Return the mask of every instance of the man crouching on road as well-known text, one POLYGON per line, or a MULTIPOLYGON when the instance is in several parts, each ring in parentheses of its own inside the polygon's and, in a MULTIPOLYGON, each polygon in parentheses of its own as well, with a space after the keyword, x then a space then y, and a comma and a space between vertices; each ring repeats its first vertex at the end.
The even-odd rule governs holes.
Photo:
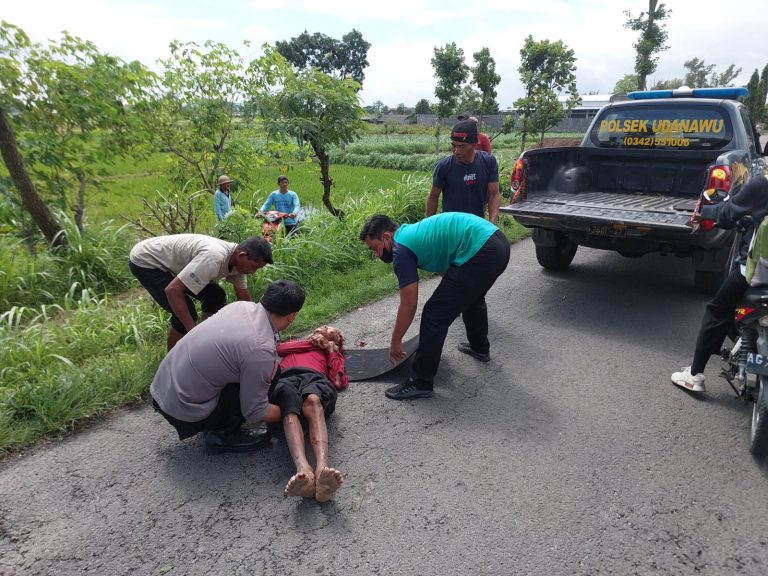
POLYGON ((151 386, 154 407, 177 431, 181 441, 203 431, 207 453, 252 451, 269 443, 270 435, 266 429, 248 430, 240 428, 243 423, 264 423, 281 422, 279 406, 269 404, 268 392, 278 365, 276 348, 280 332, 293 322, 305 299, 304 290, 297 284, 287 280, 278 280, 269 285, 259 303, 240 301, 228 305, 190 332, 169 352, 160 365, 151 386))
POLYGON ((510 249, 508 240, 495 225, 475 215, 458 212, 448 212, 432 216, 413 224, 398 225, 385 215, 372 216, 365 224, 359 237, 384 263, 392 263, 399 282, 400 301, 390 344, 390 359, 394 364, 405 356, 401 341, 415 316, 418 300, 418 269, 443 274, 441 282, 424 306, 421 319, 419 347, 414 358, 411 376, 403 383, 385 390, 386 397, 398 400, 431 396, 444 342, 449 327, 461 313, 465 325, 468 341, 460 344, 458 350, 483 362, 490 361, 485 295, 508 265, 510 249))

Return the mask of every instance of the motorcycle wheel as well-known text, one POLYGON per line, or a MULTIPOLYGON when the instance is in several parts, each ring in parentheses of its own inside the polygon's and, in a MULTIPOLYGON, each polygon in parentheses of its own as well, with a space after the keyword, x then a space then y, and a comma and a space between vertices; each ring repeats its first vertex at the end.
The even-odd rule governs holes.
POLYGON ((757 457, 763 457, 768 455, 768 392, 763 377, 758 377, 758 395, 753 407, 752 420, 750 438, 750 452, 757 457))

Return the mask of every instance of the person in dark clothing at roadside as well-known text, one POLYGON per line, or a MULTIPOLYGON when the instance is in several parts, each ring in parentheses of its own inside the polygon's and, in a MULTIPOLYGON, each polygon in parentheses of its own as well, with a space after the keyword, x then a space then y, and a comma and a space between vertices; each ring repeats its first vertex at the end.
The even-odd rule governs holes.
POLYGON ((477 123, 469 120, 464 120, 455 124, 451 130, 452 154, 438 161, 434 167, 432 188, 426 200, 425 217, 434 216, 438 211, 439 198, 442 194, 442 212, 466 212, 484 218, 487 210, 489 222, 496 224, 501 202, 499 183, 498 163, 494 156, 475 148, 478 141, 477 123))
MULTIPOLYGON (((726 278, 711 301, 707 304, 697 339, 692 364, 672 374, 671 379, 673 383, 690 391, 697 392, 705 392, 705 376, 703 372, 711 356, 720 352, 725 338, 733 326, 735 309, 748 287, 745 275, 745 265, 750 243, 755 230, 768 212, 768 179, 762 176, 755 176, 737 192, 717 205, 703 205, 699 215, 694 215, 695 219, 715 220, 718 227, 727 229, 732 228, 741 220, 747 216, 752 217, 741 240, 738 263, 726 278)), ((703 193, 711 198, 715 190, 708 190, 703 193)))
POLYGON ((419 347, 414 358, 411 376, 403 383, 385 390, 386 397, 398 400, 431 396, 448 328, 458 316, 462 314, 468 341, 460 344, 458 350, 482 362, 490 361, 487 311, 485 295, 506 268, 510 257, 509 241, 496 226, 476 215, 459 212, 449 212, 426 218, 416 223, 399 226, 386 215, 375 215, 366 222, 359 237, 384 263, 392 263, 399 282, 400 300, 390 343, 390 359, 394 364, 405 356, 401 341, 414 318, 418 304, 419 269, 444 275, 441 282, 424 306, 421 319, 419 347))

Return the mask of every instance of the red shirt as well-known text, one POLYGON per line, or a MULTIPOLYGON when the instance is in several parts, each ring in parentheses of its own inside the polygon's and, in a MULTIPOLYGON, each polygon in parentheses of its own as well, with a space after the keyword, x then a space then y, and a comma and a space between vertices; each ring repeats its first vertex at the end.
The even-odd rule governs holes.
POLYGON ((314 370, 326 376, 333 386, 339 390, 344 389, 348 386, 348 380, 345 370, 345 362, 343 354, 337 352, 328 354, 323 350, 314 346, 304 339, 278 343, 277 352, 281 359, 281 368, 302 367, 314 370), (337 385, 337 374, 341 375, 340 384, 337 385))
POLYGON ((489 138, 486 134, 480 133, 478 135, 478 141, 476 145, 476 150, 484 151, 490 154, 491 152, 491 142, 489 138))

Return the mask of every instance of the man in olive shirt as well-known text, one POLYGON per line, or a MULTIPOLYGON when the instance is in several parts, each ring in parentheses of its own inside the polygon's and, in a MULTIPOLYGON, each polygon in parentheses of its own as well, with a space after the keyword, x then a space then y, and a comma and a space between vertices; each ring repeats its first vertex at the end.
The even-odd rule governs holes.
POLYGON ((131 251, 129 266, 133 274, 161 307, 172 314, 168 339, 168 351, 189 331, 196 326, 197 314, 193 298, 201 302, 203 320, 214 314, 226 304, 226 293, 215 281, 222 278, 233 284, 238 300, 250 301, 251 297, 246 285, 245 275, 273 262, 270 244, 264 238, 253 237, 237 244, 201 234, 178 234, 150 238, 135 245, 131 251))
POLYGON ((287 280, 279 280, 269 285, 259 303, 237 302, 228 305, 189 333, 172 349, 160 364, 150 389, 155 407, 177 431, 181 440, 205 432, 205 444, 209 453, 228 451, 250 451, 262 446, 270 439, 267 430, 241 430, 242 423, 281 422, 280 408, 268 402, 268 391, 278 366, 277 345, 279 333, 293 322, 304 301, 304 290, 297 284, 287 280))

